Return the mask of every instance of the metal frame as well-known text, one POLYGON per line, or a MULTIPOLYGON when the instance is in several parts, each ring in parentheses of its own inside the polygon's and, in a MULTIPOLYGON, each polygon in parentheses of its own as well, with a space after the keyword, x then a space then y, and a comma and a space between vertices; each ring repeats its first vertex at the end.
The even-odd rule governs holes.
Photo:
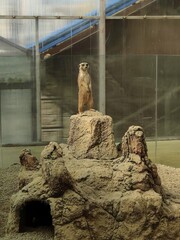
MULTIPOLYGON (((64 20, 74 20, 78 19, 95 20, 100 20, 101 16, 93 16, 89 17, 83 16, 46 16, 31 16, 23 15, 25 16, 7 15, 0 15, 0 19, 32 19, 37 20, 35 19, 42 20, 55 20, 59 19, 64 20)), ((106 21, 107 20, 116 19, 124 20, 122 19, 133 19, 131 20, 140 19, 151 19, 149 20, 158 19, 166 19, 171 20, 176 19, 180 19, 180 15, 153 15, 135 16, 129 16, 125 15, 123 16, 105 16, 106 21)), ((101 0, 101 2, 105 1, 106 0, 101 0)), ((101 4, 103 5, 102 2, 101 4)), ((100 14, 102 14, 101 12, 100 14)))
POLYGON ((41 91, 40 74, 40 61, 39 44, 39 22, 37 17, 35 20, 35 40, 36 44, 35 49, 35 63, 36 69, 35 67, 36 84, 36 119, 37 141, 41 141, 41 91))
POLYGON ((106 65, 105 58, 106 51, 105 42, 105 4, 105 0, 100 0, 100 7, 99 5, 100 11, 99 30, 99 111, 105 114, 106 110, 106 87, 105 66, 106 65))
POLYGON ((40 20, 55 20, 59 19, 63 20, 82 19, 93 20, 97 20, 95 19, 99 20, 101 18, 98 16, 50 16, 46 15, 42 16, 36 16, 20 15, 22 16, 14 15, 0 15, 0 19, 36 19, 38 18, 40 20))
POLYGON ((180 14, 179 16, 177 15, 164 15, 156 16, 150 15, 152 16, 148 15, 143 15, 145 16, 112 16, 106 17, 106 20, 111 19, 124 20, 122 19, 133 20, 141 20, 145 19, 154 20, 162 20, 167 19, 169 20, 180 19, 180 14))

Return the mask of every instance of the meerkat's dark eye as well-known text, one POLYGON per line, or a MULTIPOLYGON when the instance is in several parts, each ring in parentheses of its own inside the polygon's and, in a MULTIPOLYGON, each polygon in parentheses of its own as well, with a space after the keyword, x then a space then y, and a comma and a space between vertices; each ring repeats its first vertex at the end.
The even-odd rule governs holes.
POLYGON ((90 65, 87 63, 83 63, 79 64, 83 67, 87 67, 86 68, 90 65))

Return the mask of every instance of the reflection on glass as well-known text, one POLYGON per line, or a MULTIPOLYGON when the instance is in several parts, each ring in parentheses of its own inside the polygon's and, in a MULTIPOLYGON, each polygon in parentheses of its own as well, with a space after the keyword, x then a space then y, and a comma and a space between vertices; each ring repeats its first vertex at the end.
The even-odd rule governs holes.
POLYGON ((157 118, 158 126, 158 136, 161 137, 174 139, 172 138, 179 138, 180 134, 180 125, 179 121, 180 115, 180 107, 178 103, 180 98, 180 87, 179 83, 180 71, 179 65, 180 67, 180 57, 178 56, 159 56, 158 59, 159 64, 158 65, 158 120, 157 118))
POLYGON ((139 125, 143 127, 145 131, 147 137, 154 137, 155 121, 155 57, 151 56, 107 56, 107 68, 106 72, 107 86, 107 113, 113 117, 114 121, 114 127, 115 135, 117 139, 123 136, 128 127, 132 125, 139 125))

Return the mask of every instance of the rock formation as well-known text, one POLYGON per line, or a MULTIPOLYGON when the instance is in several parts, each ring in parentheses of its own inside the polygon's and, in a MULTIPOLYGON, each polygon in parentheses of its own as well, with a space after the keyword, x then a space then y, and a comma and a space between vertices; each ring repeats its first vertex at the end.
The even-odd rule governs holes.
POLYGON ((86 158, 89 159, 113 159, 117 157, 117 149, 116 149, 114 137, 112 129, 112 118, 99 112, 95 111, 85 111, 84 113, 71 116, 70 121, 70 127, 68 143, 70 151, 75 158, 80 159, 86 158))
POLYGON ((120 159, 118 161, 122 162, 121 167, 122 170, 123 166, 123 165, 128 166, 130 174, 127 181, 130 189, 141 189, 142 191, 146 191, 151 189, 152 188, 157 192, 162 194, 161 180, 160 179, 157 172, 157 168, 155 164, 154 165, 148 157, 148 152, 143 129, 139 126, 130 126, 129 128, 123 137, 121 147, 122 155, 120 159))
POLYGON ((26 170, 34 170, 38 168, 39 163, 36 157, 31 154, 31 150, 27 149, 23 149, 22 152, 19 157, 21 165, 25 167, 26 170))
POLYGON ((37 177, 39 172, 40 166, 38 159, 34 156, 32 154, 30 149, 23 149, 19 157, 21 166, 21 170, 20 170, 18 178, 19 178, 19 189, 23 188, 23 187, 29 183, 36 177, 37 177))
MULTIPOLYGON (((11 199, 11 205, 7 227, 7 233, 10 234, 21 231, 35 231, 41 226, 52 225, 54 232, 54 239, 75 240, 122 240, 173 239, 177 240, 180 239, 179 226, 180 228, 180 209, 179 205, 173 202, 169 201, 163 193, 161 182, 154 164, 148 159, 147 150, 144 133, 142 128, 138 126, 131 126, 125 134, 122 140, 121 148, 122 156, 115 158, 117 153, 114 148, 114 142, 112 130, 105 126, 111 127, 111 119, 99 113, 94 118, 90 112, 85 115, 72 117, 69 141, 68 145, 55 143, 51 142, 42 152, 38 170, 31 170, 31 181, 26 183, 11 199), (87 121, 87 126, 92 127, 86 130, 82 124, 87 121), (77 142, 80 137, 79 153, 77 142), (83 151, 83 140, 85 149, 83 151), (110 150, 109 145, 114 149, 110 150), (107 154, 105 150, 109 151, 107 154)), ((29 171, 22 167, 24 174, 29 171)))

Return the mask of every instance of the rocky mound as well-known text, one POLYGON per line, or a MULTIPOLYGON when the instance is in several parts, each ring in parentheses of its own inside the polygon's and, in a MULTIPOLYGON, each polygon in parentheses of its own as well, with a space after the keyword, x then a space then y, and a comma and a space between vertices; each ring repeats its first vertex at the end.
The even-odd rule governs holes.
MULTIPOLYGON (((105 240, 110 239, 115 240, 146 239, 180 239, 179 227, 180 227, 180 203, 169 197, 167 190, 163 188, 156 166, 148 159, 147 150, 144 133, 142 128, 138 126, 131 126, 125 134, 122 140, 121 149, 121 156, 114 158, 117 152, 114 148, 113 132, 110 124, 104 123, 105 119, 110 119, 93 112, 92 114, 88 112, 87 116, 78 115, 73 117, 75 122, 80 121, 83 128, 77 127, 77 124, 73 124, 70 129, 77 138, 69 137, 77 140, 70 140, 68 145, 58 144, 53 142, 46 146, 41 155, 41 158, 38 164, 36 158, 32 156, 30 152, 24 150, 20 157, 22 166, 19 175, 19 191, 12 196, 7 228, 7 232, 10 237, 13 233, 35 231, 41 226, 45 226, 52 227, 54 234, 54 239, 77 240, 105 240), (77 141, 81 135, 83 137, 88 133, 88 140, 85 144, 86 151, 79 155, 75 155, 78 153, 77 141), (105 152, 106 148, 110 158, 96 158, 96 152, 100 156, 107 156, 105 152), (98 123, 98 131, 90 130, 93 126, 94 122, 98 123), (100 153, 104 140, 106 147, 102 147, 104 153, 100 153), (76 133, 76 131, 81 131, 82 128, 83 134, 76 133), (114 150, 109 151, 108 145, 114 150), (91 158, 89 158, 89 152, 91 152, 91 158), (96 142, 91 140, 96 138, 96 142)), ((83 148, 81 143, 80 152, 83 148)))

